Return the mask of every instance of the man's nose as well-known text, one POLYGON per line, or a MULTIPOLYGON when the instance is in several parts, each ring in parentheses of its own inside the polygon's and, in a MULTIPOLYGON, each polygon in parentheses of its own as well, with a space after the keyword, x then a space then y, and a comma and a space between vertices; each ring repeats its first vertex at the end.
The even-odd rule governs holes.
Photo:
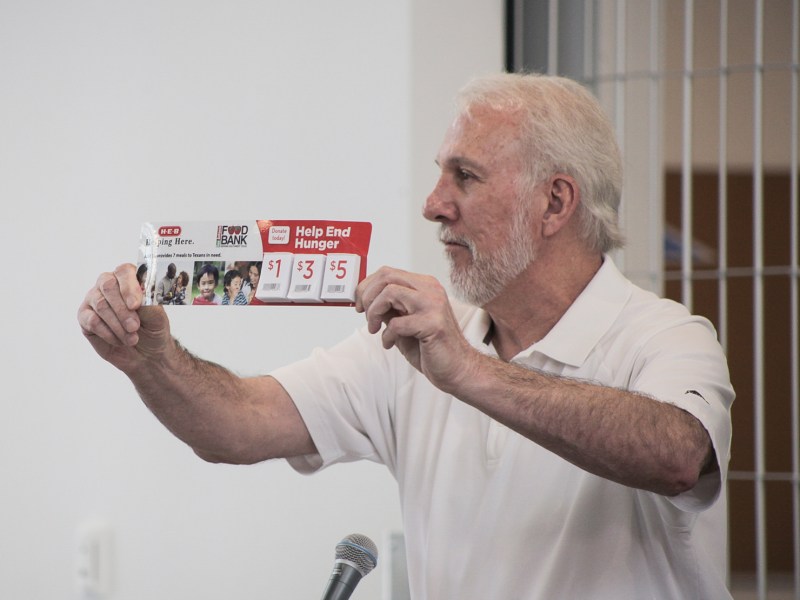
POLYGON ((439 222, 448 222, 457 219, 457 209, 446 190, 446 186, 441 178, 427 198, 423 207, 423 216, 430 221, 439 222))

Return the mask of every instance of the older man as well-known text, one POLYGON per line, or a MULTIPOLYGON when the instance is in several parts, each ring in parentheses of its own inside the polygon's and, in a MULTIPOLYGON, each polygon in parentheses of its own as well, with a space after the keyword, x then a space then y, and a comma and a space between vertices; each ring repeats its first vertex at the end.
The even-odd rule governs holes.
POLYGON ((398 480, 407 544, 412 597, 425 599, 684 598, 729 598, 719 564, 712 559, 725 541, 724 529, 701 535, 697 523, 721 495, 729 457, 731 388, 725 360, 709 322, 634 286, 619 273, 607 253, 622 244, 617 222, 622 170, 613 132, 596 101, 579 85, 566 79, 529 75, 501 75, 477 80, 461 91, 459 109, 436 158, 442 175, 423 208, 425 217, 441 224, 440 236, 451 264, 452 285, 462 301, 450 300, 436 279, 384 266, 358 286, 356 309, 366 315, 366 327, 335 347, 262 377, 240 378, 185 351, 170 334, 166 313, 158 307, 143 307, 132 264, 102 275, 78 311, 83 332, 100 355, 130 376, 143 400, 166 425, 206 460, 245 463, 285 456, 299 471, 313 471, 338 462, 367 459, 384 463, 398 480))

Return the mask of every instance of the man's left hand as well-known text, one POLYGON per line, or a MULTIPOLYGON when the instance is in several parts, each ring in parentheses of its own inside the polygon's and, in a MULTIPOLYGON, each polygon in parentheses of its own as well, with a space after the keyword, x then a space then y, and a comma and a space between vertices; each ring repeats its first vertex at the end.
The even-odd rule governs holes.
POLYGON ((383 267, 359 283, 356 292, 356 311, 365 313, 370 333, 378 333, 383 325, 382 342, 386 349, 396 346, 408 361, 441 390, 454 394, 468 378, 479 354, 464 337, 455 316, 444 288, 434 277, 412 273, 394 268, 383 267))

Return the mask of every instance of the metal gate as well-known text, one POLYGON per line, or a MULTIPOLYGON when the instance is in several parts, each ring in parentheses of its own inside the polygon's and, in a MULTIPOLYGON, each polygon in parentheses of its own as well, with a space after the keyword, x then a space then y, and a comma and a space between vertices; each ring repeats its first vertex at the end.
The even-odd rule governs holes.
POLYGON ((582 81, 595 91, 616 125, 627 173, 621 212, 629 247, 615 258, 629 277, 638 284, 675 299, 713 320, 727 353, 737 397, 733 411, 734 437, 728 489, 729 531, 728 561, 734 598, 800 598, 800 378, 798 262, 798 104, 800 0, 508 0, 507 5, 507 68, 563 74, 582 81), (632 195, 648 198, 649 202, 625 203, 632 195))

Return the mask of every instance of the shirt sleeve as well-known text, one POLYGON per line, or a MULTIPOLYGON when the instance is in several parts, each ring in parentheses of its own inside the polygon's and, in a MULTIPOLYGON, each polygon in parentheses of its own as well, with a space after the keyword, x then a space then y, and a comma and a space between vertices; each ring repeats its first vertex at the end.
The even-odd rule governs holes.
POLYGON ((382 349, 379 336, 370 335, 365 327, 331 349, 316 349, 308 358, 274 371, 270 374, 280 382, 297 407, 317 448, 317 454, 288 459, 289 464, 301 473, 310 473, 334 464, 365 459, 385 464, 394 472, 395 456, 395 444, 390 410, 396 378, 392 367, 397 351, 382 349))
POLYGON ((631 389, 679 407, 697 418, 708 433, 716 455, 717 469, 701 477, 693 489, 669 499, 675 506, 685 511, 698 512, 712 505, 719 495, 726 478, 730 458, 731 432, 730 408, 734 398, 726 360, 711 323, 701 317, 688 317, 681 322, 656 334, 645 343, 637 359, 638 367, 632 376, 631 389))

